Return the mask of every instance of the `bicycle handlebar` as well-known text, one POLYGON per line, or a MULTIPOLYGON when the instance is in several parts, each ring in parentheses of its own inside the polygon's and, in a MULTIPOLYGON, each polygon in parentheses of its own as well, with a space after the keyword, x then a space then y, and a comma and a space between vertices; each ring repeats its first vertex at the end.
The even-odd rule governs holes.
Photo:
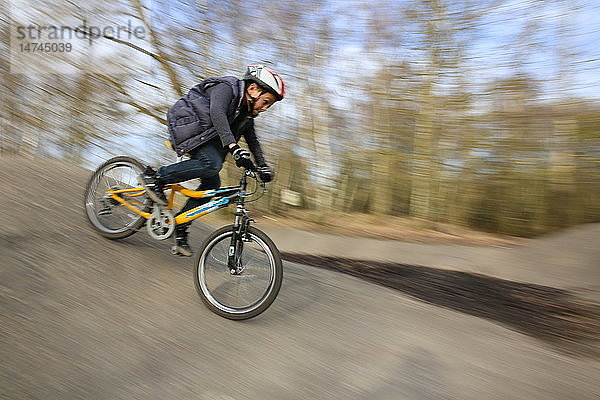
POLYGON ((266 182, 263 182, 260 178, 257 172, 257 168, 255 165, 253 169, 244 168, 244 170, 243 175, 254 179, 258 182, 261 187, 265 188, 266 186, 266 182))

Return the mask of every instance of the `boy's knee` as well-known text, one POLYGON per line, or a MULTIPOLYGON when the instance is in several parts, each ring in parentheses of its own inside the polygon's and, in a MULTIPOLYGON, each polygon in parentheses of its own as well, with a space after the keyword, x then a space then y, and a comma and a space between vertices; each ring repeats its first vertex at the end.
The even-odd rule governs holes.
POLYGON ((220 177, 217 172, 217 175, 213 175, 202 178, 202 181, 201 186, 203 190, 213 189, 217 189, 220 188, 221 180, 220 182, 220 177))
POLYGON ((206 167, 205 171, 206 175, 211 176, 218 176, 220 172, 221 168, 221 164, 217 162, 210 162, 206 167))

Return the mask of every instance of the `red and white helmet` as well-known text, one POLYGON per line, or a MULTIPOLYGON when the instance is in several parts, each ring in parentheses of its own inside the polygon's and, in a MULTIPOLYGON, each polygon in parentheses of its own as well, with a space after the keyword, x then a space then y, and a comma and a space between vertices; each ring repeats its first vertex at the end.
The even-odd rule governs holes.
POLYGON ((283 99, 285 95, 285 86, 281 77, 275 72, 263 65, 257 64, 249 64, 243 78, 245 80, 256 82, 261 87, 274 95, 278 101, 283 99))

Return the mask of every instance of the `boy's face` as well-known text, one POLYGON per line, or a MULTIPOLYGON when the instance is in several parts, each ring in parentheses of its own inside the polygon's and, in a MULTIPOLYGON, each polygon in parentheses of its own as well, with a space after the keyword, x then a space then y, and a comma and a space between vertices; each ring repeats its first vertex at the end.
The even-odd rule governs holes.
POLYGON ((250 96, 254 97, 256 100, 254 101, 253 108, 251 111, 254 117, 261 113, 265 111, 273 104, 277 101, 276 97, 272 93, 268 92, 264 92, 259 86, 253 83, 248 86, 246 99, 251 101, 250 96))

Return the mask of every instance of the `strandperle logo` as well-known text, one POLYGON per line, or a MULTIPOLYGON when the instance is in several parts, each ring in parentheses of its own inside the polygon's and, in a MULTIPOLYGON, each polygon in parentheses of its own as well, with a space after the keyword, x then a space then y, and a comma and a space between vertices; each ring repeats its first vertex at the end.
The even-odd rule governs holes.
POLYGON ((148 64, 148 54, 143 51, 152 48, 149 42, 149 35, 145 26, 135 19, 103 24, 97 23, 90 23, 89 19, 83 18, 70 24, 52 23, 42 23, 30 18, 27 22, 16 22, 11 23, 10 56, 11 73, 39 74, 52 73, 78 73, 82 71, 93 73, 126 73, 141 68, 148 64))
POLYGON ((142 25, 133 26, 132 22, 128 21, 126 25, 110 25, 102 26, 88 25, 87 21, 83 20, 81 25, 73 27, 62 25, 63 26, 50 25, 46 26, 37 24, 21 25, 16 25, 16 39, 21 40, 56 40, 87 39, 90 45, 96 39, 101 37, 125 40, 139 39, 142 40, 146 38, 146 30, 142 25))

